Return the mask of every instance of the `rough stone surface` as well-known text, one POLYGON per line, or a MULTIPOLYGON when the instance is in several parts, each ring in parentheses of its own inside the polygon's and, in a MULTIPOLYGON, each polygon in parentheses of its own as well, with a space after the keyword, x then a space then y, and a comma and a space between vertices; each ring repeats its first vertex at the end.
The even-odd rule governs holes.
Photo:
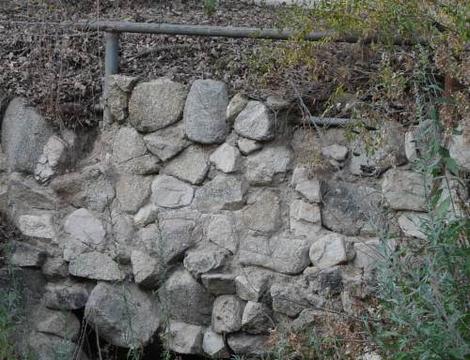
MULTIPOLYGON (((377 219, 378 222, 382 220, 377 216, 382 213, 382 195, 379 190, 366 186, 351 183, 328 181, 322 185, 322 198, 323 202, 321 210, 322 216, 322 223, 327 229, 347 235, 356 235, 369 232, 371 225, 370 223, 371 219, 377 219)), ((378 223, 374 225, 379 227, 386 224, 378 223)))
POLYGON ((322 148, 321 151, 322 155, 329 159, 331 159, 340 162, 346 160, 348 152, 349 151, 347 147, 342 145, 337 144, 333 144, 322 148))
POLYGON ((291 183, 292 187, 307 200, 314 203, 319 203, 321 200, 321 192, 320 183, 318 179, 309 177, 308 170, 304 167, 296 167, 293 172, 291 183))
POLYGON ((36 164, 43 150, 44 146, 53 132, 51 128, 40 114, 33 108, 28 106, 25 98, 14 98, 9 104, 4 115, 2 123, 2 131, 1 138, 2 148, 7 158, 10 171, 15 171, 29 173, 33 173, 36 164))
POLYGON ((187 92, 183 85, 165 78, 161 78, 148 82, 144 82, 137 85, 133 91, 129 103, 129 121, 139 132, 152 132, 163 128, 174 123, 180 119, 182 113, 187 92))
POLYGON ((227 250, 219 248, 203 247, 198 249, 190 250, 187 252, 183 262, 184 266, 195 278, 199 278, 201 274, 203 274, 219 268, 223 265, 229 253, 227 250))
POLYGON ((242 214, 243 222, 247 228, 257 234, 266 235, 270 235, 280 228, 282 224, 280 200, 279 196, 274 190, 266 190, 256 193, 247 200, 248 205, 243 209, 242 214))
POLYGON ((54 257, 48 256, 46 260, 43 264, 41 268, 42 272, 48 279, 53 280, 64 278, 68 277, 68 265, 61 256, 59 257, 54 257))
POLYGON ((245 306, 245 302, 237 297, 232 295, 223 295, 216 298, 214 302, 212 316, 212 328, 217 333, 228 333, 235 332, 241 329, 241 325, 243 312, 245 306))
POLYGON ((313 205, 302 200, 295 199, 290 205, 290 212, 289 212, 291 220, 296 220, 306 222, 306 223, 321 224, 321 213, 319 205, 313 205))
POLYGON ((228 129, 226 117, 226 112, 228 101, 227 89, 224 83, 212 80, 196 80, 192 85, 187 98, 184 111, 184 116, 185 130, 188 137, 192 141, 205 144, 220 143, 224 141, 227 135, 228 129))
POLYGON ((207 328, 204 334, 202 347, 205 354, 206 354, 213 358, 219 359, 230 358, 229 350, 226 348, 223 336, 214 332, 211 328, 207 328))
POLYGON ((109 256, 96 252, 80 254, 71 261, 69 265, 69 270, 70 274, 79 277, 97 280, 112 281, 117 281, 122 280, 124 276, 117 263, 112 260, 109 256))
POLYGON ((159 175, 154 180, 151 187, 152 189, 152 201, 156 206, 166 208, 178 208, 190 205, 193 199, 194 193, 194 189, 189 185, 171 176, 163 175, 159 175))
POLYGON ((354 244, 354 248, 356 255, 354 259, 353 266, 367 270, 372 269, 381 258, 380 242, 377 238, 363 242, 358 242, 354 244))
POLYGON ((137 175, 150 175, 157 174, 160 169, 160 161, 157 157, 150 154, 147 154, 131 159, 123 163, 121 163, 116 166, 119 172, 126 174, 137 175))
POLYGON ((257 302, 249 301, 245 306, 242 318, 242 330, 251 334, 258 334, 269 333, 269 330, 273 328, 274 324, 272 318, 271 310, 265 304, 257 302))
POLYGON ((71 340, 77 339, 80 331, 80 322, 76 316, 72 313, 67 311, 51 310, 41 306, 39 306, 34 310, 32 322, 34 325, 36 331, 52 335, 71 340))
POLYGON ((303 238, 295 237, 288 233, 284 233, 268 238, 261 236, 249 236, 242 241, 239 253, 239 260, 242 265, 252 265, 261 266, 279 272, 287 274, 297 274, 301 272, 307 267, 310 262, 308 255, 309 247, 309 242, 303 238))
POLYGON ((222 214, 216 214, 211 216, 208 222, 207 227, 205 231, 206 236, 209 241, 233 253, 237 252, 239 240, 234 217, 231 213, 224 213, 222 214))
POLYGON ((242 299, 248 301, 253 301, 258 302, 264 295, 269 289, 271 282, 273 278, 273 273, 267 270, 257 267, 246 267, 241 269, 241 274, 235 278, 236 294, 242 299))
POLYGON ((121 210, 130 213, 136 213, 143 205, 149 197, 151 193, 151 188, 152 178, 147 176, 133 175, 121 175, 116 185, 116 198, 119 202, 121 210))
POLYGON ((429 217, 425 214, 419 214, 412 212, 405 212, 400 214, 398 218, 398 223, 401 229, 406 236, 414 237, 425 240, 427 236, 421 231, 422 225, 429 221, 429 217))
POLYGON ((47 255, 44 249, 26 243, 18 242, 12 242, 13 250, 9 260, 9 263, 14 266, 23 267, 41 267, 45 261, 47 255))
POLYGON ((281 174, 285 174, 289 168, 292 158, 292 154, 288 147, 282 146, 271 146, 263 148, 260 152, 248 156, 246 163, 246 175, 249 182, 254 185, 268 185, 272 182, 275 175, 281 174))
POLYGON ((169 327, 168 338, 168 345, 169 349, 177 353, 182 354, 202 354, 202 345, 204 333, 204 328, 200 326, 174 321, 170 321, 169 327))
POLYGON ((425 180, 422 175, 411 171, 396 169, 391 169, 385 173, 382 182, 382 191, 390 207, 397 210, 405 210, 424 211, 426 210, 425 187, 425 180))
POLYGON ((202 186, 196 193, 193 205, 196 208, 201 211, 231 210, 235 210, 241 208, 245 201, 245 194, 247 189, 247 185, 244 180, 235 176, 220 174, 213 179, 202 186))
POLYGON ((113 120, 119 123, 124 122, 128 115, 128 102, 129 96, 138 79, 134 77, 127 76, 119 74, 109 76, 108 83, 109 88, 108 89, 107 105, 111 114, 113 120))
POLYGON ((262 144, 254 140, 249 139, 245 138, 241 138, 237 141, 237 145, 240 151, 243 155, 248 155, 256 151, 261 149, 263 146, 262 144))
POLYGON ((145 154, 147 150, 143 139, 139 133, 135 129, 131 127, 121 127, 118 131, 114 139, 113 146, 113 158, 114 162, 118 163, 123 163, 128 161, 139 157, 145 154))
POLYGON ((65 169, 66 165, 68 144, 58 136, 52 135, 48 140, 44 146, 42 153, 34 170, 34 176, 37 181, 44 184, 48 182, 58 172, 65 169))
POLYGON ((138 226, 142 227, 150 224, 156 221, 158 216, 158 209, 156 205, 152 203, 146 205, 139 210, 134 217, 134 222, 136 226, 138 226))
POLYGON ((217 169, 225 173, 231 173, 239 170, 240 166, 241 158, 239 150, 233 146, 226 143, 224 143, 214 151, 210 157, 210 162, 214 164, 217 169))
POLYGON ((380 147, 371 151, 366 142, 362 139, 357 140, 353 147, 350 166, 350 170, 353 174, 363 176, 378 176, 391 167, 398 166, 406 163, 406 158, 404 142, 404 134, 402 129, 397 125, 385 124, 380 131, 374 131, 370 133, 373 138, 378 137, 381 139, 380 147))
POLYGON ((348 259, 346 245, 346 240, 344 236, 340 234, 332 233, 322 237, 311 246, 309 253, 310 258, 314 266, 316 266, 321 269, 326 268, 347 262, 348 259))
POLYGON ((88 359, 84 352, 80 349, 77 354, 76 350, 78 345, 68 340, 52 335, 46 334, 39 332, 31 332, 29 335, 27 340, 28 344, 28 349, 30 353, 35 354, 37 360, 54 360, 60 358, 66 358, 70 359, 74 358, 78 360, 88 360, 88 359))
POLYGON ((232 123, 239 114, 246 106, 249 100, 243 94, 237 93, 232 98, 229 103, 227 107, 226 114, 227 119, 229 123, 232 123))
POLYGON ((51 239, 55 237, 56 233, 54 225, 53 213, 39 213, 41 214, 27 215, 23 215, 19 216, 18 221, 18 228, 23 234, 27 236, 47 239, 51 239))
POLYGON ((76 310, 85 307, 91 290, 89 284, 66 281, 65 282, 49 283, 46 286, 43 301, 44 305, 49 308, 61 310, 76 310))
POLYGON ((236 354, 243 355, 255 355, 260 356, 265 355, 269 352, 270 348, 269 341, 269 337, 262 335, 253 335, 242 333, 238 333, 229 335, 227 341, 229 346, 236 354))
POLYGON ((458 129, 460 133, 453 135, 451 144, 449 148, 449 155, 455 160, 458 165, 466 171, 470 171, 470 120, 467 115, 467 119, 462 122, 458 129))
POLYGON ((237 133, 242 136, 253 140, 264 141, 271 140, 274 136, 274 121, 270 116, 268 108, 263 103, 256 101, 250 101, 235 119, 234 128, 237 133))
POLYGON ((157 258, 150 256, 145 252, 137 250, 133 250, 131 254, 131 259, 132 271, 134 275, 134 279, 137 284, 144 288, 154 289, 158 286, 163 268, 162 264, 158 260, 157 258))
POLYGON ((208 291, 212 294, 217 296, 222 295, 231 295, 236 293, 235 278, 235 274, 215 273, 205 274, 201 275, 201 281, 208 291))
POLYGON ((123 347, 128 348, 135 346, 142 346, 149 342, 159 327, 160 317, 160 313, 158 305, 153 296, 142 291, 134 284, 129 283, 117 284, 116 285, 100 282, 91 293, 85 308, 85 317, 97 330, 102 338, 112 344, 123 347))
POLYGON ((208 153, 200 146, 193 145, 184 150, 179 156, 174 159, 164 168, 164 172, 167 174, 188 182, 192 184, 201 184, 204 180, 209 169, 208 153))
POLYGON ((168 316, 172 319, 181 321, 192 324, 201 325, 209 325, 211 321, 213 298, 202 285, 193 278, 190 273, 183 269, 178 269, 167 279, 161 291, 161 295, 162 307, 168 312, 168 316))
POLYGON ((165 128, 144 136, 144 141, 149 151, 163 161, 167 161, 175 156, 185 148, 191 144, 186 138, 185 140, 184 126, 183 122, 180 122, 176 125, 165 128))

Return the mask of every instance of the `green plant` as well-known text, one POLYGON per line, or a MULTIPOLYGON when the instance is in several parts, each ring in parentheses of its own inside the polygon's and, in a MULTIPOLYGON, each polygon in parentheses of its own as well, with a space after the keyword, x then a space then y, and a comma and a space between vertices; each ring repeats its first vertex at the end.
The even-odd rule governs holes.
POLYGON ((215 11, 216 12, 218 5, 218 0, 204 0, 203 3, 204 10, 207 15, 210 16, 214 15, 215 11))

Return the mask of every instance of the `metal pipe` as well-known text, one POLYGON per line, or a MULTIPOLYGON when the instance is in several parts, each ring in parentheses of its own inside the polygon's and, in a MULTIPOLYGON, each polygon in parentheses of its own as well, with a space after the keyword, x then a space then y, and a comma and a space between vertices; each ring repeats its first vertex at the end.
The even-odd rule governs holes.
POLYGON ((120 34, 117 32, 105 32, 105 74, 103 90, 104 100, 104 110, 103 115, 104 127, 112 122, 111 115, 108 105, 109 85, 109 77, 114 74, 118 73, 119 69, 119 40, 120 34))

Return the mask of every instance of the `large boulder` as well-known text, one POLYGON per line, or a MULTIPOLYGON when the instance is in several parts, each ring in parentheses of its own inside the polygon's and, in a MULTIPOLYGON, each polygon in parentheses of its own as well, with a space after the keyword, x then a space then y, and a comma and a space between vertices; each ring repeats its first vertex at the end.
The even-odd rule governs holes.
POLYGON ((139 132, 151 132, 161 129, 178 121, 182 114, 187 91, 183 85, 172 81, 166 78, 161 78, 148 82, 144 82, 137 85, 133 91, 129 103, 129 121, 139 132))
POLYGON ((29 173, 33 173, 37 162, 43 151, 44 146, 53 133, 52 129, 42 116, 33 108, 28 105, 26 99, 22 98, 14 98, 7 108, 3 119, 2 126, 1 142, 4 153, 6 154, 10 171, 15 171, 29 173))
POLYGON ((264 141, 271 140, 274 136, 274 121, 270 116, 268 108, 263 103, 256 101, 250 101, 237 117, 234 124, 234 128, 237 133, 242 136, 253 140, 264 141))
POLYGON ((170 275, 160 291, 160 297, 163 307, 171 319, 177 320, 196 325, 209 325, 211 321, 212 307, 214 301, 213 296, 209 294, 205 288, 192 277, 190 273, 183 269, 178 269, 170 275))
POLYGON ((193 141, 205 144, 220 143, 224 141, 228 132, 228 127, 226 117, 226 111, 228 103, 228 99, 227 90, 225 84, 219 81, 209 80, 196 80, 192 86, 187 97, 184 112, 185 131, 189 139, 193 141))
POLYGON ((108 342, 114 345, 127 348, 131 348, 143 346, 149 342, 159 327, 160 319, 160 312, 158 304, 154 296, 146 293, 139 289, 137 285, 129 283, 117 284, 110 284, 101 282, 95 287, 91 293, 85 308, 85 317, 96 328, 99 335, 108 342))

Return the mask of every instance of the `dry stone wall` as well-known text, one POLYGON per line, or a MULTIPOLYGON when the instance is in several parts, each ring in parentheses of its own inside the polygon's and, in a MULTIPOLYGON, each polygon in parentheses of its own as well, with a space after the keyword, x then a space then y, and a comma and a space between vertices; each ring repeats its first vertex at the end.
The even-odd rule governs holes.
MULTIPOLYGON (((29 240, 15 243, 11 263, 23 267, 40 268, 47 281, 28 345, 46 356, 60 337, 72 344, 77 341, 78 325, 73 310, 84 309, 86 320, 104 340, 116 346, 129 348, 147 345, 160 332, 167 332, 168 348, 178 353, 224 358, 233 353, 259 355, 268 351, 270 330, 283 325, 295 329, 312 324, 331 312, 352 314, 372 292, 374 265, 379 257, 379 233, 387 229, 403 237, 422 237, 417 224, 426 217, 425 186, 422 177, 412 171, 409 162, 416 158, 416 142, 404 141, 413 137, 413 128, 406 131, 397 125, 390 125, 384 146, 372 155, 361 141, 347 142, 344 129, 333 128, 322 131, 321 135, 308 126, 286 120, 283 113, 286 102, 271 97, 268 102, 250 100, 239 94, 229 99, 226 84, 212 80, 196 80, 189 88, 165 78, 146 82, 118 74, 111 79, 108 103, 114 121, 103 129, 90 150, 78 157, 80 138, 70 132, 55 133, 35 110, 22 99, 14 99, 7 108, 2 125, 2 151, 0 159, 0 205, 29 240)), ((468 141, 458 138, 451 151, 460 155, 460 165, 468 169, 468 141)), ((384 245, 394 248, 394 240, 384 245)))

